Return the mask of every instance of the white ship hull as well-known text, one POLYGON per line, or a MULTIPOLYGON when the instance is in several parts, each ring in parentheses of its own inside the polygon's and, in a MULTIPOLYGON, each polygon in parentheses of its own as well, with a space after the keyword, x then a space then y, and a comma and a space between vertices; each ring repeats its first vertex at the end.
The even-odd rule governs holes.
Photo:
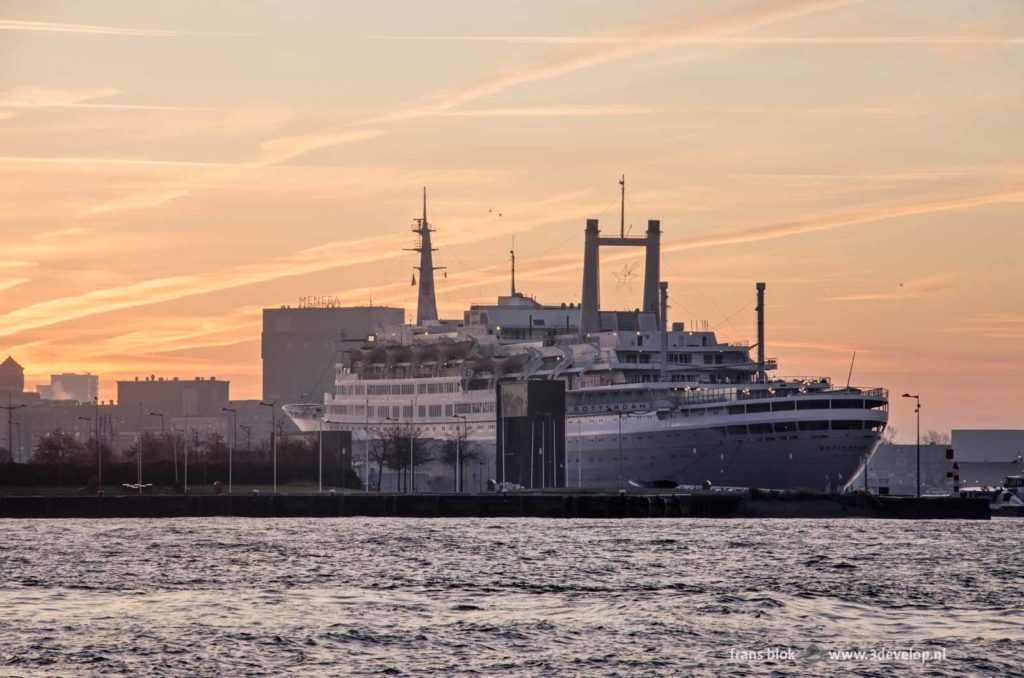
MULTIPOLYGON (((882 410, 843 410, 839 420, 835 410, 808 411, 795 418, 793 413, 769 413, 758 418, 725 415, 700 417, 699 423, 681 411, 637 414, 622 417, 621 456, 618 415, 594 415, 566 417, 565 470, 566 484, 571 487, 612 488, 639 482, 669 481, 682 485, 700 485, 709 480, 715 486, 805 489, 815 491, 840 491, 877 447, 886 417, 882 410), (848 428, 853 421, 862 422, 859 429, 848 428), (842 422, 843 429, 834 428, 834 422, 842 422), (762 431, 750 433, 754 426, 762 431)), ((478 419, 467 421, 465 439, 479 455, 464 465, 464 488, 472 491, 498 476, 500 457, 495 448, 496 422, 478 419)), ((293 415, 293 419, 303 431, 346 430, 353 432, 355 464, 365 481, 367 444, 387 421, 334 421, 293 415)), ((454 487, 453 467, 433 460, 417 469, 417 489, 447 491, 454 487)), ((452 440, 461 422, 416 422, 422 436, 417 443, 435 451, 447 440, 452 440)), ((371 487, 376 487, 378 471, 370 461, 371 487)), ((385 468, 383 486, 385 490, 395 481, 385 468)), ((512 476, 523 477, 522 469, 507 469, 512 476)), ((538 448, 538 465, 544 452, 538 448)))

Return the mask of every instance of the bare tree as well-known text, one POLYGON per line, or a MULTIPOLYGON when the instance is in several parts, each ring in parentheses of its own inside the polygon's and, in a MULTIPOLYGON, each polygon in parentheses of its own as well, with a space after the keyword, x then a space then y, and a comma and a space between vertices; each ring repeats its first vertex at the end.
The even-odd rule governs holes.
MULTIPOLYGON (((383 470, 388 463, 391 455, 390 448, 390 442, 394 436, 390 431, 390 427, 379 426, 368 430, 368 436, 367 445, 369 446, 368 455, 369 459, 377 465, 377 484, 376 489, 380 492, 383 470)), ((369 469, 366 470, 367 474, 366 483, 369 490, 369 469)))
POLYGON ((922 444, 935 445, 948 445, 951 441, 951 437, 949 433, 943 431, 929 430, 922 436, 921 440, 922 444))
POLYGON ((397 424, 388 428, 389 440, 389 453, 387 465, 400 473, 400 478, 404 479, 405 487, 409 487, 409 474, 415 470, 410 468, 410 460, 414 466, 419 466, 430 461, 432 457, 422 436, 422 428, 411 424, 397 424), (410 445, 412 445, 412 453, 410 453, 410 445))
POLYGON ((455 488, 464 487, 462 480, 465 466, 468 461, 476 460, 481 458, 481 451, 477 444, 468 440, 468 432, 463 428, 457 428, 455 434, 444 441, 441 447, 441 458, 444 463, 453 467, 453 474, 456 479, 455 488))
POLYGON ((884 431, 881 437, 881 442, 884 444, 894 444, 899 431, 897 428, 889 424, 884 431))

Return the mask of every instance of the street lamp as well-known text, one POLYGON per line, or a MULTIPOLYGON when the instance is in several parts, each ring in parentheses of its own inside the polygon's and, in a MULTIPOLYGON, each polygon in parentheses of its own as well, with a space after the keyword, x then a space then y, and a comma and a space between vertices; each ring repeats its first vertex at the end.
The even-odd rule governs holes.
POLYGON ((273 463, 273 493, 277 494, 277 442, 276 419, 276 403, 268 403, 262 401, 258 402, 260 406, 266 406, 271 408, 272 416, 272 428, 271 432, 273 463))
POLYGON ((623 478, 622 457, 623 453, 622 442, 622 419, 624 415, 621 411, 609 409, 607 412, 618 416, 618 479, 619 490, 623 489, 623 478))
MULTIPOLYGON (((153 412, 149 412, 147 416, 155 416, 160 418, 161 422, 161 445, 166 444, 165 427, 165 416, 163 413, 153 412)), ((172 453, 174 465, 174 479, 175 485, 177 485, 178 479, 177 457, 176 450, 176 446, 172 446, 172 453)))
MULTIPOLYGON (((98 477, 99 489, 102 489, 102 459, 100 454, 99 456, 99 444, 98 437, 96 437, 95 440, 97 446, 98 456, 98 477)), ((78 420, 90 422, 90 427, 93 420, 91 417, 82 416, 78 416, 77 419, 78 420)))
POLYGON ((233 484, 233 452, 237 442, 237 409, 234 408, 222 407, 220 411, 232 413, 233 417, 233 427, 231 443, 229 447, 229 486, 228 495, 232 494, 233 484))
POLYGON ((916 477, 916 496, 921 497, 921 484, 920 429, 920 418, 921 404, 919 395, 906 393, 901 397, 915 399, 916 403, 915 411, 916 417, 916 464, 917 468, 916 477))
MULTIPOLYGON (((380 421, 389 421, 396 422, 395 435, 397 442, 398 435, 400 432, 397 426, 399 419, 394 417, 386 416, 380 421)), ((400 486, 401 477, 398 473, 396 468, 396 493, 400 486)), ((381 491, 382 478, 378 478, 378 491, 381 491)), ((386 450, 386 440, 382 449, 382 455, 386 450)), ((369 477, 369 471, 367 468, 367 477, 369 477)))
MULTIPOLYGON (((458 428, 458 424, 456 424, 456 459, 455 482, 456 493, 462 493, 461 470, 461 440, 458 428)), ((464 415, 455 414, 452 418, 461 419, 468 435, 467 417, 464 415)))
MULTIPOLYGON (((16 405, 11 405, 12 393, 7 393, 7 405, 0 409, 7 411, 7 452, 9 452, 12 461, 14 458, 14 444, 11 431, 14 427, 13 423, 14 410, 19 410, 25 407, 24 403, 16 405)), ((18 427, 17 435, 18 439, 18 446, 20 449, 20 438, 22 438, 22 430, 18 427)))

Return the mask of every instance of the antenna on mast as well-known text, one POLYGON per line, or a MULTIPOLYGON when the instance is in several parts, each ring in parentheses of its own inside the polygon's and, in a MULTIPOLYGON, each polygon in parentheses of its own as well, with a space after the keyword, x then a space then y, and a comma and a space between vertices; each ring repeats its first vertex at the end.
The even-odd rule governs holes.
POLYGON ((510 250, 511 260, 511 296, 516 297, 515 272, 515 252, 514 248, 515 244, 515 239, 513 235, 512 240, 512 249, 510 250))
POLYGON ((625 238, 624 221, 624 210, 625 188, 625 177, 623 173, 619 181, 621 189, 620 221, 620 237, 625 238))

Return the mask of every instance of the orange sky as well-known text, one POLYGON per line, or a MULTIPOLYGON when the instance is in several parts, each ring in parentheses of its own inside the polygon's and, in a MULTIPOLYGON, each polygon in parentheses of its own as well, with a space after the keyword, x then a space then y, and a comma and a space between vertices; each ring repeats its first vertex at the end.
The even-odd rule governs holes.
MULTIPOLYGON (((259 311, 310 294, 335 294, 346 302, 414 305, 409 230, 423 184, 429 186, 439 262, 450 274, 439 282, 439 306, 448 317, 507 289, 507 252, 515 235, 520 288, 546 302, 578 301, 583 220, 597 216, 609 230, 618 224, 617 176, 627 174, 627 223, 639 231, 649 217, 661 219, 672 320, 705 320, 727 339, 753 340, 753 282, 768 282, 768 353, 780 359, 780 374, 845 376, 855 349, 854 383, 922 394, 925 428, 1020 427, 1024 369, 1023 230, 1024 4, 1012 2, 785 0, 733 2, 537 3, 417 2, 46 2, 0 4, 0 234, 0 358, 12 353, 36 385, 58 370, 100 373, 103 398, 114 397, 113 380, 148 374, 230 378, 234 398, 259 397, 259 311)), ((604 258, 602 307, 636 307, 640 288, 622 283, 641 258, 625 251, 604 258)), ((892 419, 904 440, 913 435, 912 407, 896 398, 892 419)))

